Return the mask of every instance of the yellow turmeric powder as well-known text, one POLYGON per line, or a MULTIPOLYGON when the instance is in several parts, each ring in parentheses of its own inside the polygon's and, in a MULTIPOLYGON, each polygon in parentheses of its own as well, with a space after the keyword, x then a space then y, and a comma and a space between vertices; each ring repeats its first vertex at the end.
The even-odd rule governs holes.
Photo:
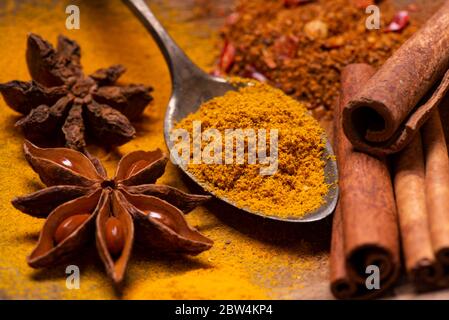
MULTIPOLYGON (((323 198, 330 187, 325 183, 324 168, 325 162, 322 158, 324 149, 323 132, 317 121, 308 114, 304 106, 281 91, 263 83, 251 81, 248 86, 243 87, 236 91, 227 92, 224 96, 218 97, 204 103, 197 112, 191 114, 177 124, 175 128, 181 128, 192 131, 195 123, 201 123, 201 130, 205 131, 211 128, 218 130, 224 136, 215 138, 226 144, 231 140, 226 140, 226 129, 254 129, 255 134, 260 129, 266 129, 265 138, 257 137, 258 141, 274 144, 266 139, 269 131, 276 129, 278 133, 278 142, 277 169, 265 175, 261 170, 268 164, 249 160, 251 149, 258 149, 262 147, 251 148, 249 138, 245 136, 245 159, 244 164, 232 163, 225 160, 225 152, 222 146, 221 164, 202 163, 198 164, 191 161, 188 165, 188 170, 204 184, 207 190, 230 201, 240 207, 272 216, 288 218, 293 217, 301 217, 318 208, 324 202, 323 198)), ((233 143, 232 149, 227 150, 236 153, 238 143, 233 143)), ((209 141, 202 141, 203 146, 209 141)))
MULTIPOLYGON (((115 291, 104 271, 95 251, 90 249, 70 263, 79 266, 81 275, 79 289, 71 290, 66 287, 66 264, 47 270, 34 270, 27 265, 26 258, 35 245, 43 220, 28 216, 13 208, 10 202, 13 197, 42 189, 43 185, 24 159, 22 151, 23 134, 13 126, 18 117, 0 98, 0 200, 0 299, 164 299, 221 298, 225 299, 290 298, 308 298, 320 291, 320 297, 331 297, 327 291, 326 228, 299 231, 296 226, 277 226, 274 233, 269 225, 265 227, 232 212, 222 216, 223 210, 196 209, 187 216, 189 223, 216 242, 211 250, 193 258, 159 256, 134 248, 133 258, 130 262, 126 284, 120 294, 115 291), (315 244, 324 235, 325 239, 315 244)), ((171 90, 169 73, 159 49, 139 22, 119 0, 110 1, 70 0, 61 1, 45 0, 37 2, 7 0, 0 5, 0 32, 3 44, 0 48, 0 83, 13 79, 30 79, 24 57, 27 32, 35 32, 54 43, 58 34, 62 33, 80 43, 82 50, 82 63, 87 74, 103 66, 121 63, 127 67, 122 83, 142 83, 154 86, 154 101, 146 110, 142 121, 136 123, 138 136, 129 143, 107 154, 102 150, 89 150, 101 158, 111 175, 121 156, 131 151, 165 148, 163 136, 163 118, 171 90), (81 14, 81 30, 65 30, 65 7, 71 4, 79 5, 81 14)), ((206 26, 185 22, 189 17, 174 19, 167 7, 161 8, 152 4, 152 8, 173 36, 199 66, 206 68, 213 60, 214 39, 204 37, 206 26), (195 30, 201 30, 202 34, 197 36, 195 30)), ((187 190, 179 171, 172 165, 168 165, 166 172, 159 182, 187 190)))

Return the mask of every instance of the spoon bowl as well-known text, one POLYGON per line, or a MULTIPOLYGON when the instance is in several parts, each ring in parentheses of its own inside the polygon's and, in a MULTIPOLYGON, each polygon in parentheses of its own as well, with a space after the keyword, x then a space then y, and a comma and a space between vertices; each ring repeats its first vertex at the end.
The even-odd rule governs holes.
MULTIPOLYGON (((188 114, 196 112, 203 103, 215 97, 222 96, 227 92, 237 90, 237 88, 229 83, 225 79, 209 75, 196 66, 177 45, 168 34, 143 0, 123 0, 153 36, 164 56, 169 68, 172 82, 172 94, 167 107, 164 123, 164 137, 169 150, 173 150, 173 141, 171 141, 170 136, 175 124, 185 118, 188 114)), ((330 187, 324 198, 324 203, 316 210, 301 217, 282 218, 268 215, 262 212, 257 212, 244 208, 239 207, 227 198, 218 196, 209 190, 208 185, 200 181, 182 165, 179 166, 192 180, 204 189, 223 201, 243 211, 271 219, 292 222, 310 222, 320 220, 328 216, 334 211, 338 197, 338 188, 337 184, 338 176, 337 167, 332 148, 326 137, 322 136, 325 142, 325 151, 322 156, 325 163, 325 181, 330 187)))

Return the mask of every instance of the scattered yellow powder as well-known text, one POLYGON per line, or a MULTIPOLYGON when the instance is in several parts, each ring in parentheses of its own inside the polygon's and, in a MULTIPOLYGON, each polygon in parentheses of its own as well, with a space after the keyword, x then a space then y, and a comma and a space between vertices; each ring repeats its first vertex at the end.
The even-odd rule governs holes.
MULTIPOLYGON (((94 242, 72 263, 80 266, 81 276, 80 290, 69 290, 66 286, 65 265, 41 270, 31 269, 26 262, 26 257, 35 245, 44 220, 31 217, 13 208, 9 201, 15 196, 29 193, 44 188, 38 177, 25 161, 22 151, 23 135, 13 124, 20 118, 0 99, 0 155, 0 299, 143 299, 176 297, 219 297, 212 289, 211 281, 227 289, 228 293, 221 292, 224 298, 258 298, 266 295, 271 298, 312 298, 319 287, 319 297, 331 297, 327 287, 327 248, 329 231, 326 225, 304 228, 294 225, 279 225, 265 224, 221 207, 196 209, 186 217, 190 223, 215 242, 213 249, 194 257, 165 257, 135 247, 128 268, 126 283, 121 293, 114 289, 95 250, 94 242)), ((154 101, 146 110, 143 119, 135 124, 138 130, 137 138, 108 154, 92 150, 106 165, 111 176, 121 156, 129 152, 141 149, 166 148, 163 136, 163 120, 171 89, 170 76, 162 55, 146 30, 121 1, 63 0, 19 1, 9 0, 0 3, 0 33, 3 45, 0 49, 0 83, 16 79, 30 79, 25 60, 26 38, 28 32, 34 32, 54 43, 58 34, 61 33, 77 41, 82 47, 82 63, 87 74, 111 64, 122 63, 127 69, 121 83, 142 83, 154 86, 154 101), (71 4, 79 5, 81 13, 81 30, 67 30, 65 7, 71 4)), ((193 60, 204 69, 213 59, 214 41, 204 36, 207 27, 187 17, 171 19, 169 3, 155 0, 150 3, 155 12, 174 38, 193 60), (196 30, 201 30, 202 34, 197 36, 196 30)), ((179 170, 169 164, 161 182, 188 191, 179 170)), ((185 9, 184 16, 188 15, 190 9, 185 9)), ((177 1, 184 6, 185 1, 177 1)))
POLYGON ((205 270, 194 270, 180 276, 176 276, 155 280, 152 286, 145 283, 144 285, 138 285, 127 293, 132 297, 136 291, 140 299, 159 299, 166 300, 171 299, 186 300, 201 300, 205 299, 214 300, 220 300, 249 299, 253 300, 262 299, 268 299, 269 297, 264 289, 246 280, 246 275, 231 269, 210 268, 205 270), (153 289, 158 287, 158 291, 153 289))
MULTIPOLYGON (((308 114, 306 109, 302 104, 269 85, 252 81, 249 85, 241 88, 237 91, 232 91, 204 103, 196 113, 189 115, 175 126, 192 132, 194 121, 201 121, 201 130, 216 129, 222 134, 222 164, 195 164, 191 161, 188 165, 188 170, 205 184, 206 188, 218 196, 223 197, 243 208, 277 217, 301 217, 318 208, 324 202, 323 198, 329 187, 325 182, 323 153, 324 149, 323 131, 316 120, 308 114), (269 132, 276 128, 278 132, 278 168, 275 174, 262 175, 260 169, 269 166, 262 163, 248 164, 248 139, 246 143, 244 164, 225 164, 225 129, 253 129, 257 135, 258 129, 265 129, 267 133, 267 150, 270 150, 269 132)), ((215 140, 202 141, 203 146, 215 140)), ((234 142, 234 154, 236 149, 234 142)))

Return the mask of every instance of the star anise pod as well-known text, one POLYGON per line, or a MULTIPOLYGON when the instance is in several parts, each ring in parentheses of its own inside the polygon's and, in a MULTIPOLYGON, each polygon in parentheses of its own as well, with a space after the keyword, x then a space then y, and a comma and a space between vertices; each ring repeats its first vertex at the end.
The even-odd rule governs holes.
POLYGON ((152 98, 150 94, 152 88, 147 86, 134 84, 123 86, 113 85, 126 70, 122 65, 114 65, 104 69, 100 69, 88 76, 84 75, 80 62, 80 47, 76 42, 61 35, 58 39, 57 49, 39 36, 34 34, 29 34, 27 44, 26 58, 29 72, 33 80, 29 82, 16 81, 0 84, 0 89, 5 101, 11 108, 25 116, 18 121, 15 125, 22 128, 27 138, 35 143, 46 146, 63 145, 62 141, 66 141, 64 145, 75 150, 84 151, 87 136, 105 146, 114 146, 126 143, 135 136, 135 129, 130 122, 140 116, 152 98))
POLYGON ((167 158, 159 149, 150 152, 138 151, 127 154, 120 161, 114 178, 108 180, 104 169, 98 171, 92 162, 80 152, 65 148, 55 148, 51 149, 39 148, 26 140, 24 147, 26 159, 47 188, 13 200, 12 204, 21 211, 35 217, 47 217, 39 238, 37 245, 28 258, 28 264, 35 268, 47 267, 67 261, 95 237, 97 250, 110 277, 117 283, 122 282, 135 236, 137 242, 147 247, 163 251, 191 254, 197 254, 210 248, 213 242, 188 225, 183 215, 210 198, 209 196, 188 194, 169 186, 153 184, 164 172, 167 158))

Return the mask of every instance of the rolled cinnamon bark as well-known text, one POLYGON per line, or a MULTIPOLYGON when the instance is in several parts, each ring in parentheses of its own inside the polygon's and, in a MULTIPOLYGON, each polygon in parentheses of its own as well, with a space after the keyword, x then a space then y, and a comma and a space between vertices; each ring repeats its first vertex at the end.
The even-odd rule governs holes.
MULTIPOLYGON (((330 264, 330 288, 333 295, 339 299, 353 299, 358 300, 374 298, 384 292, 384 290, 368 290, 365 284, 358 283, 349 277, 348 275, 345 256, 343 226, 341 210, 340 206, 337 205, 334 215, 333 221, 331 245, 330 264)), ((386 290, 389 287, 385 287, 386 290)))
POLYGON ((331 244, 330 261, 330 275, 331 291, 336 298, 341 299, 349 299, 354 298, 358 290, 356 283, 349 278, 347 273, 346 266, 344 247, 343 226, 340 205, 337 205, 333 219, 331 244))
POLYGON ((426 201, 426 177, 422 144, 421 139, 421 135, 418 133, 407 147, 396 156, 394 163, 394 168, 395 172, 394 183, 396 199, 406 270, 418 290, 425 290, 435 287, 442 274, 436 264, 431 238, 426 201))
POLYGON ((343 113, 343 127, 345 133, 353 145, 358 149, 374 155, 384 155, 398 152, 404 148, 411 140, 441 101, 449 89, 449 24, 449 1, 446 1, 435 15, 429 19, 425 25, 398 49, 352 99, 346 103, 343 113))
POLYGON ((449 160, 447 147, 438 110, 435 110, 430 118, 422 128, 423 143, 425 152, 426 183, 427 207, 431 238, 434 251, 438 261, 445 267, 449 267, 449 160))
MULTIPOLYGON (((353 294, 352 298, 374 297, 380 294, 386 290, 394 283, 398 276, 400 264, 399 253, 399 240, 397 224, 397 216, 391 179, 385 160, 377 158, 355 151, 343 132, 341 125, 341 111, 347 102, 374 73, 374 69, 365 64, 354 64, 346 67, 342 74, 342 84, 340 105, 335 115, 335 127, 336 153, 339 170, 340 191, 339 208, 341 215, 342 239, 335 238, 331 254, 331 287, 335 296, 339 299, 339 292, 345 290, 337 290, 342 279, 351 284, 355 284, 357 288, 355 293, 350 290, 346 291, 353 294), (375 265, 379 267, 380 275, 380 290, 368 290, 364 284, 368 275, 365 268, 370 265, 375 265), (342 260, 344 261, 346 274, 342 272, 342 260), (343 251, 337 253, 336 249, 340 250, 343 245, 343 251), (336 241, 341 241, 344 245, 340 244, 336 241)), ((338 213, 334 224, 338 223, 338 213)), ((338 224, 333 227, 338 230, 338 224)))

